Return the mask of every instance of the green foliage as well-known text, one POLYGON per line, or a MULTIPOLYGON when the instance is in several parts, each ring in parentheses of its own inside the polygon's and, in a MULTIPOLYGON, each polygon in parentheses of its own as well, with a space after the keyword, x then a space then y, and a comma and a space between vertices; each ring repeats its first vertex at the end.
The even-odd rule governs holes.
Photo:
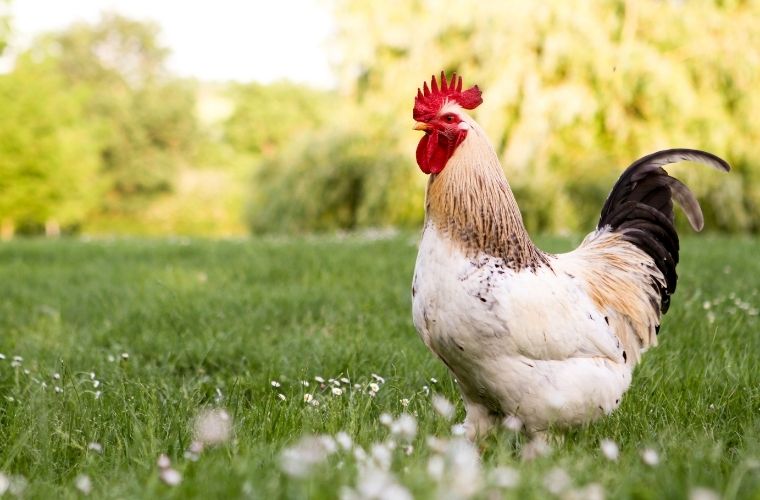
POLYGON ((330 131, 307 136, 274 155, 264 157, 257 166, 254 178, 254 194, 249 207, 249 225, 254 232, 292 232, 354 229, 359 227, 396 225, 407 226, 420 221, 422 213, 422 187, 417 179, 416 170, 408 159, 393 152, 392 142, 388 137, 364 135, 356 132, 330 131))
MULTIPOLYGON (((74 478, 87 473, 93 484, 92 498, 338 498, 344 485, 353 487, 358 467, 352 451, 339 450, 325 465, 303 480, 289 478, 280 469, 280 452, 306 434, 334 434, 344 430, 366 453, 389 436, 380 414, 415 414, 419 429, 408 456, 400 445, 392 453, 392 474, 419 499, 440 498, 439 484, 426 472, 436 444, 427 437, 450 438, 452 424, 465 417, 455 384, 442 362, 429 353, 411 325, 409 288, 416 249, 410 233, 395 238, 369 241, 356 236, 195 241, 191 240, 15 241, 0 245, 0 422, 0 468, 5 475, 24 475, 28 484, 23 498, 81 498, 74 478), (217 405, 227 408, 233 420, 234 440, 216 447, 207 447, 196 462, 184 455, 193 439, 190 423, 200 408, 217 405), (160 481, 155 460, 165 452, 184 480, 173 489, 160 481), (457 404, 453 422, 435 413, 425 387, 457 404), (320 387, 313 377, 351 379, 339 397, 320 387), (373 373, 386 379, 374 398, 365 391, 373 373), (317 408, 304 403, 305 392, 322 403, 317 408), (90 448, 89 443, 101 444, 102 453, 90 448), (24 358, 14 367, 13 356, 24 358)), ((760 371, 756 367, 760 345, 760 266, 757 238, 683 238, 678 289, 659 335, 660 345, 646 354, 620 407, 612 416, 552 440, 553 454, 529 462, 519 459, 527 440, 503 429, 479 443, 485 477, 499 465, 519 471, 519 485, 505 490, 491 486, 476 498, 550 498, 545 477, 556 466, 569 473, 572 489, 597 482, 610 498, 688 498, 696 487, 710 488, 726 499, 757 499, 760 492, 760 371), (621 447, 618 461, 606 460, 598 447, 601 439, 612 439, 621 447), (654 468, 643 463, 639 454, 646 447, 656 448, 661 462, 654 468)), ((570 246, 567 240, 553 242, 557 251, 570 246)))
MULTIPOLYGON (((394 123, 397 128, 410 113, 415 89, 434 72, 458 70, 467 85, 477 83, 484 91, 484 104, 474 113, 494 144, 517 193, 531 230, 588 229, 615 177, 631 161, 654 150, 672 147, 693 147, 709 150, 727 158, 737 169, 729 176, 716 176, 704 170, 689 172, 686 179, 704 202, 708 227, 736 230, 759 230, 760 206, 757 184, 760 168, 755 151, 760 135, 760 92, 760 29, 760 2, 563 1, 535 2, 364 2, 360 0, 337 0, 335 10, 342 61, 340 90, 376 121, 394 123)), ((401 144, 401 151, 410 151, 412 138, 401 144)))
POLYGON ((36 230, 47 223, 68 227, 81 223, 84 216, 94 207, 101 190, 96 175, 99 163, 97 143, 85 115, 80 94, 72 90, 62 78, 52 70, 50 61, 35 62, 26 57, 20 59, 12 73, 0 76, 0 219, 6 237, 17 228, 23 231, 36 230))
POLYGON ((234 85, 230 92, 234 110, 224 124, 225 140, 238 150, 252 155, 271 154, 282 148, 288 147, 298 136, 322 126, 331 112, 336 113, 334 106, 337 96, 330 92, 320 91, 301 85, 285 82, 266 85, 255 83, 234 85))
POLYGON ((159 29, 154 24, 135 21, 116 15, 106 15, 96 24, 76 24, 64 31, 41 38, 31 52, 34 56, 50 58, 57 63, 56 71, 71 85, 86 95, 87 118, 97 131, 101 160, 101 172, 107 186, 107 194, 99 208, 107 213, 134 212, 145 208, 147 201, 159 194, 173 190, 178 168, 191 158, 197 134, 194 84, 171 77, 166 70, 165 61, 168 51, 158 43, 159 29))

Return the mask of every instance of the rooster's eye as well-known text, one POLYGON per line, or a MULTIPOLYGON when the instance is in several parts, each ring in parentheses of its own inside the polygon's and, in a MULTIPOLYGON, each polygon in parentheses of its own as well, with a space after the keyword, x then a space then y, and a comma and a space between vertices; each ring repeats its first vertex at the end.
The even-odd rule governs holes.
POLYGON ((444 116, 444 120, 448 123, 452 123, 454 120, 454 116, 450 114, 444 116))

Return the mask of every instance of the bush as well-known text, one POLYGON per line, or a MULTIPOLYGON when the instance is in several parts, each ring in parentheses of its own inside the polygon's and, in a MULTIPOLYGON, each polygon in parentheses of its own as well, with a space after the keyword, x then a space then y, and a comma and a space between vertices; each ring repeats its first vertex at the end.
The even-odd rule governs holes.
POLYGON ((300 232, 356 229, 357 227, 408 226, 419 224, 423 217, 424 181, 410 160, 396 153, 392 141, 385 137, 352 132, 338 131, 312 134, 304 137, 293 146, 261 160, 255 169, 253 193, 247 212, 248 223, 253 233, 272 232, 300 232))

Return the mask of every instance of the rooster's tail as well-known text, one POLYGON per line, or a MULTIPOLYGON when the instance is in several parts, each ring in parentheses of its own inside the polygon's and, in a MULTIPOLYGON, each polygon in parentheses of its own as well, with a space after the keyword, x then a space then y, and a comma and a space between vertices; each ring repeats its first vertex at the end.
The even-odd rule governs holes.
POLYGON ((681 205, 692 227, 698 231, 702 229, 704 221, 699 203, 686 185, 669 175, 662 167, 669 164, 684 161, 702 163, 726 172, 731 168, 723 159, 703 151, 687 149, 672 149, 661 151, 642 157, 627 168, 613 187, 603 207, 597 228, 619 233, 623 238, 648 254, 662 274, 666 282, 657 285, 661 300, 660 309, 663 314, 668 310, 671 294, 675 291, 677 278, 676 267, 679 257, 679 240, 674 225, 673 199, 681 205))

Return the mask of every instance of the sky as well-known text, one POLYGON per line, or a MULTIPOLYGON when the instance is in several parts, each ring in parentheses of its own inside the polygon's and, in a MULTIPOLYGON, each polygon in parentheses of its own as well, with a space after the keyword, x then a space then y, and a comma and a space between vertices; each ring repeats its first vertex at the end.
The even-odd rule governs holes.
POLYGON ((153 20, 161 26, 162 42, 173 52, 167 64, 176 74, 214 81, 258 81, 264 83, 285 79, 321 87, 334 86, 326 48, 333 26, 327 3, 323 0, 123 0, 10 0, 13 33, 12 48, 16 50, 25 48, 35 36, 46 31, 61 29, 76 21, 95 22, 103 11, 117 12, 139 20, 153 20))

